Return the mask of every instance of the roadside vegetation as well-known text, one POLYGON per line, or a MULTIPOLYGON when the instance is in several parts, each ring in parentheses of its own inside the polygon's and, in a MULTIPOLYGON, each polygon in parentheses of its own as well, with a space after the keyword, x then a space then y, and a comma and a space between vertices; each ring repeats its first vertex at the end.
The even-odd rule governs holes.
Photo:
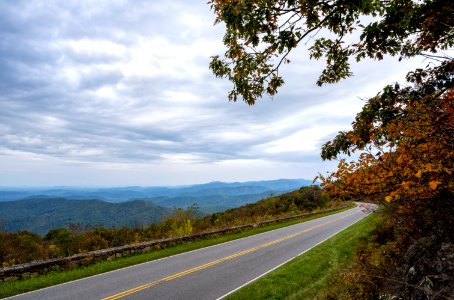
POLYGON ((67 227, 51 229, 44 237, 25 231, 14 233, 0 231, 0 265, 4 267, 36 260, 63 257, 85 252, 170 237, 176 237, 240 225, 253 223, 280 217, 295 215, 316 210, 335 207, 341 202, 332 202, 329 197, 322 195, 321 190, 318 186, 310 186, 275 197, 269 197, 258 202, 222 212, 204 216, 200 216, 197 205, 193 205, 186 209, 175 208, 173 214, 160 223, 141 227, 106 228, 102 227, 92 228, 83 224, 71 224, 67 227))
POLYGON ((147 253, 123 257, 110 261, 105 261, 87 266, 64 271, 55 271, 36 277, 29 278, 16 281, 4 282, 0 282, 0 298, 11 296, 70 281, 126 267, 189 251, 190 251, 238 239, 288 226, 337 213, 350 208, 344 208, 339 210, 320 214, 304 218, 266 225, 261 227, 245 229, 241 232, 210 237, 180 244, 171 246, 147 253))

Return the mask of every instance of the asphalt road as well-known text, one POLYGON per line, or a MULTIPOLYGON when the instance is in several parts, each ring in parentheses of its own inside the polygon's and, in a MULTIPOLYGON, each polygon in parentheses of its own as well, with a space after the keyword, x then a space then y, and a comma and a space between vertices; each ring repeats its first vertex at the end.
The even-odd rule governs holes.
POLYGON ((370 211, 361 207, 357 207, 344 212, 237 240, 189 252, 110 272, 16 296, 10 299, 103 299, 107 300, 122 299, 217 299, 222 297, 306 251, 366 216, 370 211))

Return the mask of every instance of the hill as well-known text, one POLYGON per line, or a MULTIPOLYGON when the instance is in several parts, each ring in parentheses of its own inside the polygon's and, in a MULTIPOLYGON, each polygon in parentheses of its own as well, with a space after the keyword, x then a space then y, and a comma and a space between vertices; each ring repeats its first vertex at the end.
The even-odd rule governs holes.
POLYGON ((158 197, 147 199, 159 205, 169 207, 173 207, 173 206, 185 208, 193 204, 198 204, 201 213, 210 213, 222 211, 249 203, 255 202, 267 197, 271 194, 282 194, 280 193, 272 193, 268 191, 266 192, 260 192, 252 194, 239 195, 217 194, 201 196, 187 196, 165 197, 158 197))
POLYGON ((43 198, 33 199, 4 202, 0 202, 0 219, 3 223, 4 230, 9 231, 15 231, 28 230, 42 235, 47 233, 51 229, 66 226, 69 224, 81 224, 90 226, 119 227, 126 226, 133 227, 160 222, 163 216, 171 215, 172 209, 162 207, 148 201, 139 200, 119 203, 110 203, 99 200, 81 200, 75 201, 62 198, 43 198))

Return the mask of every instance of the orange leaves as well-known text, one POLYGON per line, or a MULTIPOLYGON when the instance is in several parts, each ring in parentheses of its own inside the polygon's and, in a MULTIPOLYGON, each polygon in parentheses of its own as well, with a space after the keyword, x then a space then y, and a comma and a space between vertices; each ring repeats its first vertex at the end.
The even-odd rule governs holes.
MULTIPOLYGON (((338 170, 327 177, 329 181, 329 196, 345 199, 353 198, 391 202, 396 202, 410 208, 416 201, 426 201, 447 190, 453 191, 454 187, 453 173, 454 167, 454 114, 447 115, 448 111, 454 112, 454 100, 445 98, 425 96, 417 101, 409 99, 405 107, 405 114, 380 128, 380 123, 374 123, 373 130, 369 132, 370 140, 356 161, 348 163, 344 160, 339 163, 338 170), (386 136, 386 140, 379 141, 381 135, 386 136)), ((351 142, 356 144, 361 142, 359 137, 352 133, 347 133, 351 142)), ((359 148, 351 146, 353 152, 359 148)))
POLYGON ((394 133, 396 130, 396 126, 394 122, 390 124, 388 130, 390 133, 394 133))
POLYGON ((426 172, 428 172, 432 171, 435 167, 432 163, 426 163, 424 166, 426 172))
POLYGON ((352 135, 349 137, 351 142, 355 144, 356 144, 360 141, 360 137, 357 135, 352 135))
POLYGON ((411 186, 411 182, 409 181, 403 181, 401 184, 403 189, 408 190, 409 190, 411 186))
POLYGON ((441 182, 439 181, 432 180, 434 181, 430 181, 429 184, 429 185, 432 190, 436 190, 439 184, 441 184, 441 182))
POLYGON ((385 201, 389 203, 390 202, 394 200, 398 200, 400 197, 398 192, 396 191, 394 191, 389 194, 389 195, 385 197, 385 201))

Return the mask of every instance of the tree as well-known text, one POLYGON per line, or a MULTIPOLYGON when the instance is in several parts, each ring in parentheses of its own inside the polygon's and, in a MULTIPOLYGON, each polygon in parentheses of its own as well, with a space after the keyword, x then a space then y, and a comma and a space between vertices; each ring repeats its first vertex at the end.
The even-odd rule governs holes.
POLYGON ((214 56, 210 66, 217 76, 229 78, 234 84, 234 89, 230 92, 229 99, 235 101, 239 95, 251 106, 265 92, 272 95, 283 82, 278 73, 281 63, 288 62, 287 55, 302 42, 312 43, 309 48, 311 58, 326 58, 326 66, 319 78, 318 84, 334 82, 350 75, 349 58, 354 58, 358 61, 367 57, 381 60, 385 54, 398 55, 402 58, 420 54, 439 61, 438 65, 434 64, 407 74, 407 87, 388 86, 375 97, 369 99, 356 118, 351 131, 339 133, 334 139, 323 146, 321 155, 323 159, 337 159, 339 155, 362 151, 357 161, 348 162, 342 159, 336 172, 323 179, 326 189, 332 196, 342 198, 373 196, 390 201, 400 199, 429 199, 453 190, 453 110, 452 101, 454 81, 454 61, 451 57, 439 55, 437 51, 448 49, 454 45, 454 2, 443 0, 426 0, 422 1, 402 0, 381 1, 377 0, 333 1, 307 0, 211 0, 211 5, 216 15, 216 23, 223 22, 227 25, 224 43, 228 49, 223 60, 214 56), (347 43, 358 30, 360 34, 358 40, 347 43))
POLYGON ((65 256, 69 256, 71 253, 70 248, 71 236, 71 232, 66 228, 62 227, 60 228, 56 228, 51 230, 46 234, 45 239, 46 240, 52 243, 57 246, 58 246, 58 251, 60 255, 65 256))
POLYGON ((197 204, 194 203, 185 210, 181 208, 173 208, 174 211, 172 215, 167 218, 163 223, 163 226, 169 228, 167 232, 170 232, 171 236, 183 236, 192 234, 194 229, 193 224, 197 217, 199 208, 197 204))
POLYGON ((454 61, 448 61, 434 68, 412 72, 407 76, 407 80, 415 85, 402 88, 398 86, 388 86, 378 95, 368 100, 353 124, 353 129, 347 132, 341 132, 331 141, 326 143, 322 149, 322 159, 332 159, 342 153, 347 154, 357 151, 362 152, 358 160, 348 163, 344 158, 340 161, 337 172, 332 173, 326 178, 322 177, 324 184, 332 195, 354 197, 374 197, 385 198, 387 202, 396 201, 400 202, 434 198, 441 194, 454 190, 453 172, 454 168, 454 61))
MULTIPOLYGON (((439 53, 454 45, 454 2, 447 0, 352 0, 211 0, 211 5, 216 15, 216 23, 224 22, 226 26, 224 40, 227 50, 223 58, 213 56, 210 67, 216 76, 228 78, 234 84, 228 100, 235 101, 241 98, 250 105, 265 94, 274 95, 284 82, 278 71, 283 63, 289 63, 288 54, 299 45, 308 45, 310 58, 326 59, 326 64, 316 84, 333 83, 351 75, 349 60, 371 58, 381 60, 384 55, 399 56, 399 60, 417 55, 430 58, 429 64, 408 74, 406 86, 390 85, 368 100, 348 131, 341 132, 332 140, 323 145, 321 155, 323 159, 340 159, 337 170, 322 179, 325 193, 336 199, 365 199, 384 203, 389 210, 383 227, 391 230, 379 230, 380 247, 370 248, 367 256, 359 256, 360 265, 364 266, 357 278, 370 274, 373 284, 355 290, 370 291, 380 286, 378 278, 393 278, 392 284, 408 295, 413 295, 410 286, 421 286, 419 281, 407 283, 409 266, 403 267, 404 262, 415 261, 424 261, 420 256, 425 251, 411 252, 410 245, 426 245, 424 239, 435 240, 429 252, 440 255, 443 243, 454 243, 454 219, 454 58, 439 53), (353 152, 358 155, 350 162, 341 155, 350 156, 353 152)), ((442 281, 432 282, 431 292, 423 296, 427 299, 431 294, 452 295, 454 282, 451 271, 442 268, 425 273, 428 269, 414 265, 419 271, 417 278, 449 278, 442 281)), ((355 294, 349 298, 370 298, 371 294, 355 294)), ((446 260, 452 253, 434 259, 446 260)), ((387 292, 378 291, 382 295, 393 295, 387 292)), ((393 294, 398 298, 403 294, 393 294)))
POLYGON ((223 41, 227 49, 223 58, 213 56, 210 67, 216 76, 228 78, 235 85, 229 95, 229 100, 235 101, 240 97, 251 106, 264 94, 274 95, 285 80, 278 74, 282 63, 289 63, 288 54, 295 48, 301 45, 308 45, 310 58, 326 60, 326 65, 316 84, 333 83, 351 75, 349 59, 361 60, 365 58, 382 59, 384 55, 398 55, 402 58, 420 55, 431 57, 438 51, 447 49, 454 44, 454 4, 448 0, 425 0, 421 1, 405 0, 349 0, 210 0, 210 4, 216 16, 215 23, 225 23, 226 31, 223 41))
POLYGON ((386 222, 372 236, 369 247, 364 245, 358 250, 357 268, 343 279, 352 283, 351 292, 346 298, 369 298, 372 293, 388 294, 389 298, 416 299, 447 299, 454 291, 454 278, 451 271, 444 266, 435 269, 436 261, 444 261, 454 254, 452 250, 440 251, 454 242, 454 136, 454 61, 449 60, 436 67, 411 72, 407 77, 409 85, 403 88, 399 86, 388 86, 377 96, 369 99, 353 123, 352 130, 340 133, 322 147, 322 158, 332 159, 344 154, 359 152, 359 158, 350 162, 345 159, 341 159, 337 170, 326 177, 322 177, 324 189, 331 197, 345 199, 353 198, 386 203, 388 210, 386 222), (429 289, 421 289, 424 278, 446 278, 432 283, 429 289), (418 270, 416 276, 407 276, 411 270, 418 270), (364 274, 370 275, 366 281, 364 274))

